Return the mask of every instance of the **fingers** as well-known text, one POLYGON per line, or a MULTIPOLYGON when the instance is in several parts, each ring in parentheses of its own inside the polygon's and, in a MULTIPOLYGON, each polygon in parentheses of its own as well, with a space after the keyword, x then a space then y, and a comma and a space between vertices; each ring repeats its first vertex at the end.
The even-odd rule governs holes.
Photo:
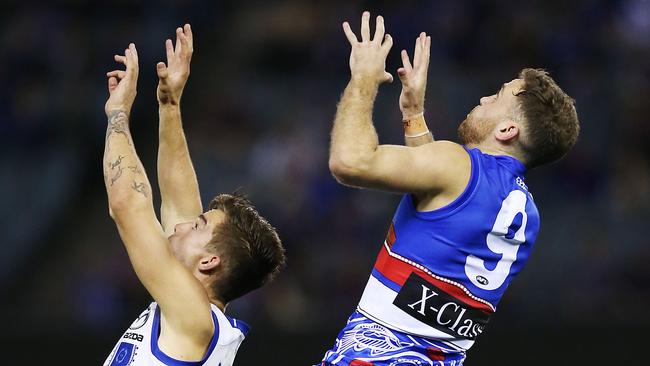
POLYGON ((126 65, 126 57, 121 55, 116 55, 118 54, 114 55, 114 59, 115 61, 120 63, 126 65))
POLYGON ((402 50, 401 52, 401 56, 403 67, 404 68, 406 73, 409 73, 413 68, 410 62, 408 54, 406 50, 402 50))
POLYGON ((361 32, 362 42, 369 42, 370 40, 370 26, 369 24, 370 14, 368 11, 364 11, 362 17, 361 32))
POLYGON ((180 53, 181 56, 186 59, 190 59, 192 51, 190 47, 189 41, 183 30, 179 27, 177 30, 177 39, 180 39, 181 48, 180 53))
POLYGON ((384 75, 383 82, 392 83, 393 81, 393 77, 390 73, 386 72, 384 72, 384 75))
POLYGON ((167 66, 162 62, 158 62, 156 66, 156 70, 157 74, 160 79, 160 80, 164 82, 167 79, 168 75, 168 71, 167 66))
POLYGON ((431 36, 427 36, 425 39, 424 49, 423 51, 423 55, 425 66, 426 67, 428 67, 430 56, 431 36))
POLYGON ((392 37, 388 34, 387 33, 384 37, 384 41, 381 46, 384 50, 386 54, 387 55, 393 45, 393 41, 392 37))
POLYGON ((182 33, 182 28, 180 27, 179 26, 176 30, 176 36, 175 49, 175 53, 176 55, 180 55, 182 47, 180 36, 182 33))
POLYGON ((166 55, 168 64, 170 64, 173 62, 174 56, 174 51, 173 44, 171 39, 167 39, 165 42, 166 55))
POLYGON ((423 41, 426 37, 425 33, 423 32, 422 32, 415 41, 414 54, 413 64, 414 68, 418 68, 420 64, 421 60, 421 56, 423 45, 423 41))
POLYGON ((185 24, 184 29, 184 33, 188 41, 189 48, 192 52, 193 50, 193 35, 190 24, 185 24))
POLYGON ((376 17, 376 27, 374 36, 372 41, 376 43, 381 42, 382 42, 384 37, 385 31, 384 20, 382 16, 381 15, 376 17))
POLYGON ((126 75, 126 72, 123 70, 114 70, 107 73, 107 77, 115 77, 119 80, 123 79, 126 75))
POLYGON ((397 73, 400 80, 404 81, 406 76, 407 76, 407 72, 404 67, 401 67, 397 69, 397 73))
POLYGON ((118 85, 118 81, 116 77, 112 76, 111 75, 108 79, 108 87, 109 93, 112 93, 118 85))
POLYGON ((348 22, 344 22, 342 25, 345 34, 347 38, 351 45, 353 45, 353 46, 358 43, 358 39, 357 39, 348 22))
POLYGON ((138 56, 137 51, 135 46, 132 42, 128 48, 125 52, 127 72, 127 75, 129 72, 137 75, 138 71, 138 56))
POLYGON ((139 62, 138 53, 136 47, 134 43, 131 43, 129 46, 132 56, 132 61, 134 62, 134 66, 136 66, 137 67, 139 62))

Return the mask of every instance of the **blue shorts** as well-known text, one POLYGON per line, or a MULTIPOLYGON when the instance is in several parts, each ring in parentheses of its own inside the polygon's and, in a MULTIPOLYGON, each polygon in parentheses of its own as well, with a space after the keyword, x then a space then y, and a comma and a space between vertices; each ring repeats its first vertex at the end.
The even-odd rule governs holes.
POLYGON ((464 352, 452 349, 447 346, 436 341, 414 336, 385 327, 369 319, 355 311, 350 317, 345 327, 339 334, 332 349, 326 352, 321 364, 316 366, 392 366, 423 365, 430 366, 462 366, 465 356, 464 352))

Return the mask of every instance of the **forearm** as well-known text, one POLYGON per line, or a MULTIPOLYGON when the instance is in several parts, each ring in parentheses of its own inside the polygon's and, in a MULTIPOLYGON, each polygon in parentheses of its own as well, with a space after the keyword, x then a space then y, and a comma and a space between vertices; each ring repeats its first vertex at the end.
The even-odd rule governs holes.
POLYGON ((366 79, 352 79, 345 90, 338 107, 331 136, 330 164, 348 166, 353 166, 361 163, 376 151, 378 144, 377 134, 372 122, 372 111, 378 88, 378 82, 366 79))
POLYGON ((112 214, 117 214, 126 210, 135 210, 152 206, 151 190, 149 181, 135 150, 129 127, 128 113, 124 110, 113 110, 108 113, 108 125, 106 135, 103 162, 103 169, 109 204, 112 214))
POLYGON ((163 227, 174 225, 178 222, 168 222, 172 215, 178 215, 184 218, 194 217, 202 213, 202 208, 197 178, 190 156, 182 124, 181 114, 179 105, 159 104, 159 139, 158 162, 158 177, 162 200, 162 214, 163 227))
POLYGON ((403 118, 403 123, 405 138, 405 146, 414 147, 433 142, 434 138, 427 125, 422 111, 420 113, 403 118))

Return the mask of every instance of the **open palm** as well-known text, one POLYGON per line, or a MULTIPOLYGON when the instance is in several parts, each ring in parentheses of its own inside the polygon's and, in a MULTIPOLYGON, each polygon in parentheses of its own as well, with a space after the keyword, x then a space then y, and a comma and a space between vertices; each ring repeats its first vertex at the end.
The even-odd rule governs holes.
POLYGON ((411 65, 408 54, 406 50, 402 50, 401 55, 403 66, 397 70, 397 72, 402 84, 402 90, 399 101, 401 111, 405 119, 423 112, 424 97, 426 89, 427 76, 430 54, 430 37, 423 32, 416 40, 413 60, 413 64, 411 65))
POLYGON ((159 79, 157 94, 158 101, 162 104, 179 104, 183 90, 189 76, 190 70, 190 64, 193 51, 193 38, 190 25, 186 24, 183 28, 177 28, 176 33, 176 43, 174 48, 171 40, 167 39, 165 43, 167 58, 167 65, 161 61, 157 65, 157 72, 159 79))

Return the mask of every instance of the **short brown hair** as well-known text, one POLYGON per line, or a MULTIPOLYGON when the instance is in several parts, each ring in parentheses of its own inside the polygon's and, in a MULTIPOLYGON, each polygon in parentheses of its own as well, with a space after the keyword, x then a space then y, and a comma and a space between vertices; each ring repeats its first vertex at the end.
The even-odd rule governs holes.
POLYGON ((556 161, 565 155, 576 142, 579 133, 580 127, 575 106, 575 101, 561 89, 545 70, 539 69, 526 68, 520 72, 519 77, 525 81, 522 90, 517 95, 526 123, 527 137, 522 145, 527 167, 531 168, 556 161))
POLYGON ((221 194, 214 198, 209 205, 209 209, 219 209, 225 213, 225 221, 216 228, 212 241, 208 245, 208 250, 213 250, 222 256, 223 271, 219 272, 219 277, 214 280, 211 287, 215 296, 226 303, 260 287, 271 280, 274 276, 285 264, 285 251, 274 227, 265 219, 261 217, 250 201, 242 195, 236 194, 221 194))

